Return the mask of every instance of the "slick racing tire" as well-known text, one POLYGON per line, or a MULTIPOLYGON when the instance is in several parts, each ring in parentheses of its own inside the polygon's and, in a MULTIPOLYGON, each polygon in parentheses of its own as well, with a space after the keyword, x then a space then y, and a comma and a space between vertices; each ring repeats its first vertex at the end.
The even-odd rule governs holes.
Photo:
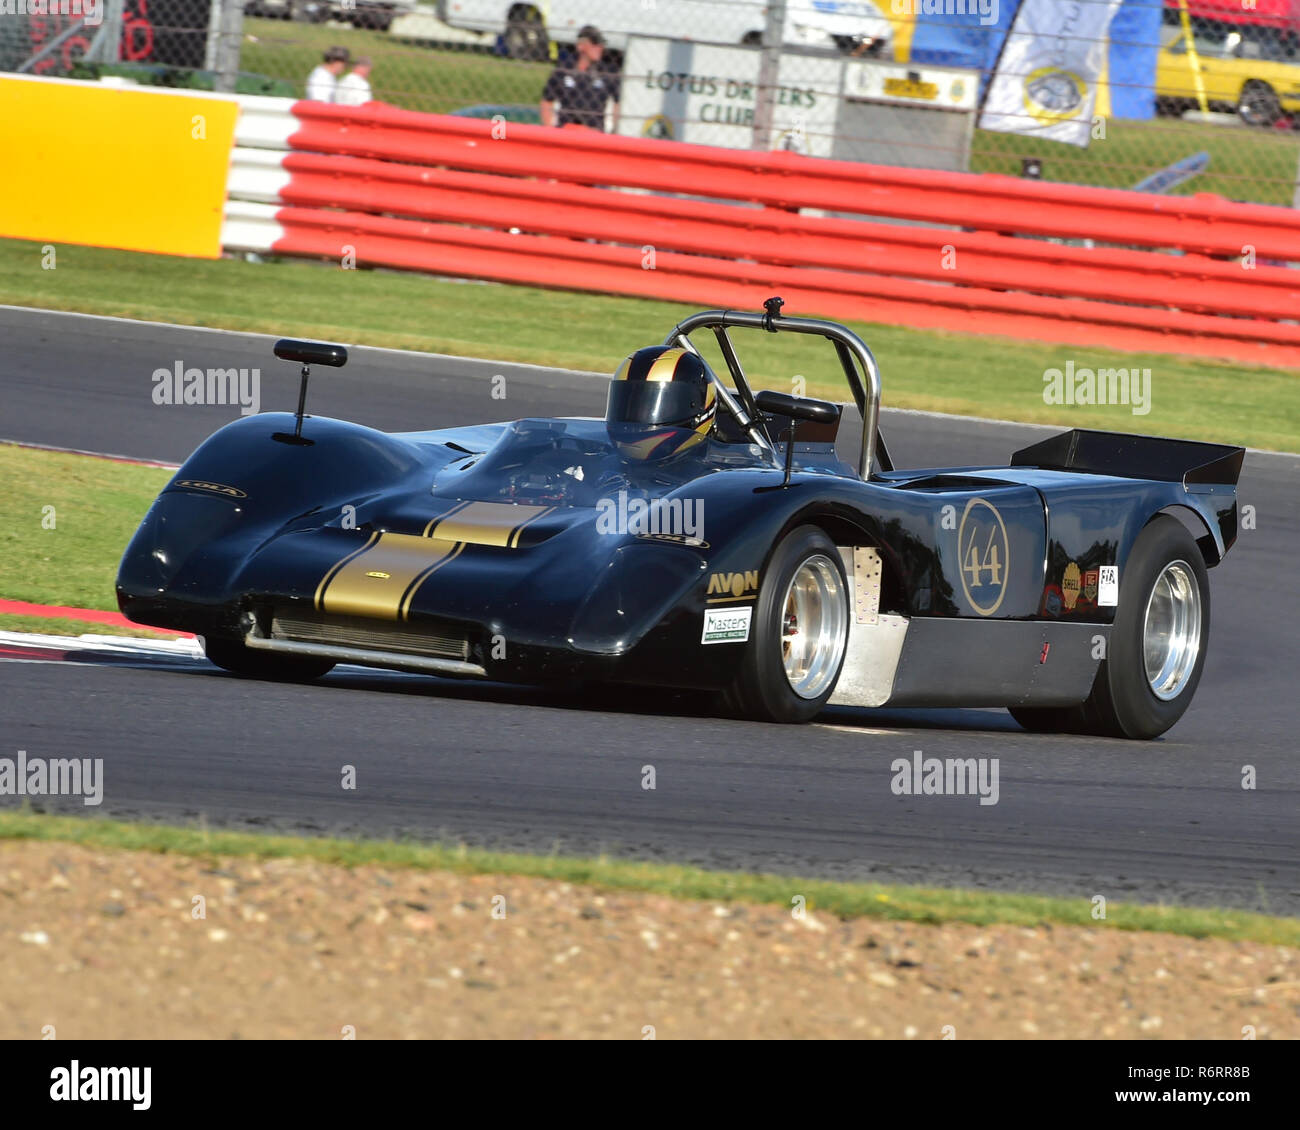
POLYGON ((246 647, 241 641, 216 638, 204 638, 204 653, 212 663, 228 671, 243 676, 274 681, 305 682, 317 679, 333 668, 335 664, 328 660, 258 651, 246 647))
POLYGON ((780 543, 769 561, 752 617, 751 632, 734 682, 727 692, 727 704, 735 713, 758 720, 786 723, 806 722, 819 713, 833 692, 843 664, 850 623, 850 599, 839 550, 820 528, 805 525, 790 532, 780 543))
POLYGON ((1179 720, 1191 702, 1203 670, 1208 642, 1210 604, 1207 571, 1196 541, 1178 520, 1162 514, 1149 523, 1137 538, 1121 578, 1119 602, 1105 659, 1101 663, 1089 698, 1078 708, 1013 708, 1011 714, 1024 728, 1036 732, 1058 730, 1146 740, 1163 734, 1179 720))

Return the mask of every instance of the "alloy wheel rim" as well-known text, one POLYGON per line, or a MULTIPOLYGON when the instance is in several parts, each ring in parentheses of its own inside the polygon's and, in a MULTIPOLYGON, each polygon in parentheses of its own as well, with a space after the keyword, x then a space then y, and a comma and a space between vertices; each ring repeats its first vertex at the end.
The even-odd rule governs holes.
POLYGON ((814 554, 801 563, 787 587, 782 603, 781 642, 784 673, 794 693, 803 699, 816 699, 825 692, 838 673, 846 642, 847 604, 843 581, 833 561, 825 554, 814 554))
POLYGON ((1145 672, 1152 693, 1164 702, 1174 699, 1184 690, 1192 676, 1199 655, 1202 617, 1201 596, 1194 572, 1187 562, 1180 560, 1167 564, 1157 578, 1149 596, 1145 613, 1143 635, 1143 657, 1145 672))

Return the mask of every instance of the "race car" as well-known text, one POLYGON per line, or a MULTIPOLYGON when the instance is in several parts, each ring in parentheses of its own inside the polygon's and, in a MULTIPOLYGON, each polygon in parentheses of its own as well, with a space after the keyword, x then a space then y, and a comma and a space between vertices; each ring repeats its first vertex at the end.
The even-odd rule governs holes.
POLYGON ((806 722, 826 707, 1006 707, 1026 729, 1155 738, 1185 712, 1204 669, 1210 616, 1208 573, 1235 542, 1242 447, 1071 429, 1013 453, 1006 467, 895 468, 878 425, 882 378, 872 352, 854 332, 832 321, 785 316, 776 297, 760 312, 709 310, 685 318, 661 344, 633 351, 610 380, 605 418, 542 418, 397 434, 304 413, 310 366, 345 364, 344 346, 282 339, 275 354, 302 366, 298 412, 248 415, 220 429, 196 450, 156 499, 125 552, 117 579, 118 605, 133 622, 197 633, 213 663, 243 676, 314 680, 339 662, 495 681, 688 688, 726 712, 773 722, 806 722), (845 404, 750 388, 732 333, 761 341, 769 334, 807 334, 832 348, 863 426, 855 464, 836 451, 845 404))

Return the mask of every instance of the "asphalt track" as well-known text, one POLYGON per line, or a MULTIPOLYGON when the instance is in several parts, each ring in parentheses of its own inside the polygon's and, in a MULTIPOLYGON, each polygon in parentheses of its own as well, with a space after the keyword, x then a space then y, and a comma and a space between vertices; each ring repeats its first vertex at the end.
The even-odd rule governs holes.
MULTIPOLYGON (((711 718, 695 705, 635 696, 595 703, 561 699, 530 689, 341 669, 316 686, 292 687, 238 680, 197 661, 0 662, 0 756, 103 757, 107 797, 99 810, 61 801, 49 806, 69 811, 292 832, 406 835, 512 850, 593 853, 821 877, 860 878, 1300 913, 1300 771, 1297 767, 1296 598, 1300 542, 1295 514, 1300 459, 1250 453, 1238 496, 1259 518, 1211 577, 1214 606, 1209 660, 1196 700, 1180 725, 1152 744, 1027 735, 1002 711, 832 711, 808 728, 786 728, 711 718), (1000 803, 982 807, 974 797, 899 797, 892 794, 890 762, 920 748, 926 756, 999 758, 1000 803), (340 788, 342 766, 356 766, 358 789, 340 788), (656 789, 640 787, 645 765, 656 767, 656 789), (1241 788, 1246 766, 1255 767, 1257 789, 1241 788)), ((0 308, 0 438, 176 462, 238 409, 155 406, 151 372, 175 365, 261 367, 263 409, 293 407, 297 378, 260 337, 0 308)), ((534 415, 599 414, 605 387, 588 375, 358 348, 347 369, 313 376, 309 409, 387 429, 410 429, 534 415), (505 375, 505 400, 492 399, 494 374, 505 375)), ((1020 425, 888 412, 883 423, 897 463, 906 466, 998 462, 1042 431, 1020 425)), ((626 348, 644 343, 610 342, 611 368, 626 348)))

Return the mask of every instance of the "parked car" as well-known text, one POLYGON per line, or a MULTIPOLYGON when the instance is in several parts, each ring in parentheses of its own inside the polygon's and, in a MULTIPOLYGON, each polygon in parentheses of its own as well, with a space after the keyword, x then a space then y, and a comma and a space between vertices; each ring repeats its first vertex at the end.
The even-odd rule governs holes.
MULTIPOLYGON (((582 25, 599 26, 610 48, 623 51, 631 34, 725 44, 756 44, 761 40, 767 5, 757 0, 676 0, 672 2, 611 4, 609 0, 551 0, 547 4, 509 0, 437 0, 438 18, 453 28, 501 35, 504 52, 512 58, 543 59, 549 56, 551 42, 572 44, 582 25)), ((879 50, 892 40, 892 24, 872 0, 788 0, 784 43, 852 50, 879 50)))
POLYGON ((1277 28, 1199 20, 1193 21, 1192 45, 1197 59, 1194 67, 1185 32, 1180 24, 1166 25, 1157 67, 1156 90, 1160 110, 1172 113, 1199 106, 1196 76, 1198 70, 1208 104, 1214 109, 1234 111, 1249 125, 1272 126, 1284 116, 1300 112, 1300 42, 1294 33, 1277 28))

